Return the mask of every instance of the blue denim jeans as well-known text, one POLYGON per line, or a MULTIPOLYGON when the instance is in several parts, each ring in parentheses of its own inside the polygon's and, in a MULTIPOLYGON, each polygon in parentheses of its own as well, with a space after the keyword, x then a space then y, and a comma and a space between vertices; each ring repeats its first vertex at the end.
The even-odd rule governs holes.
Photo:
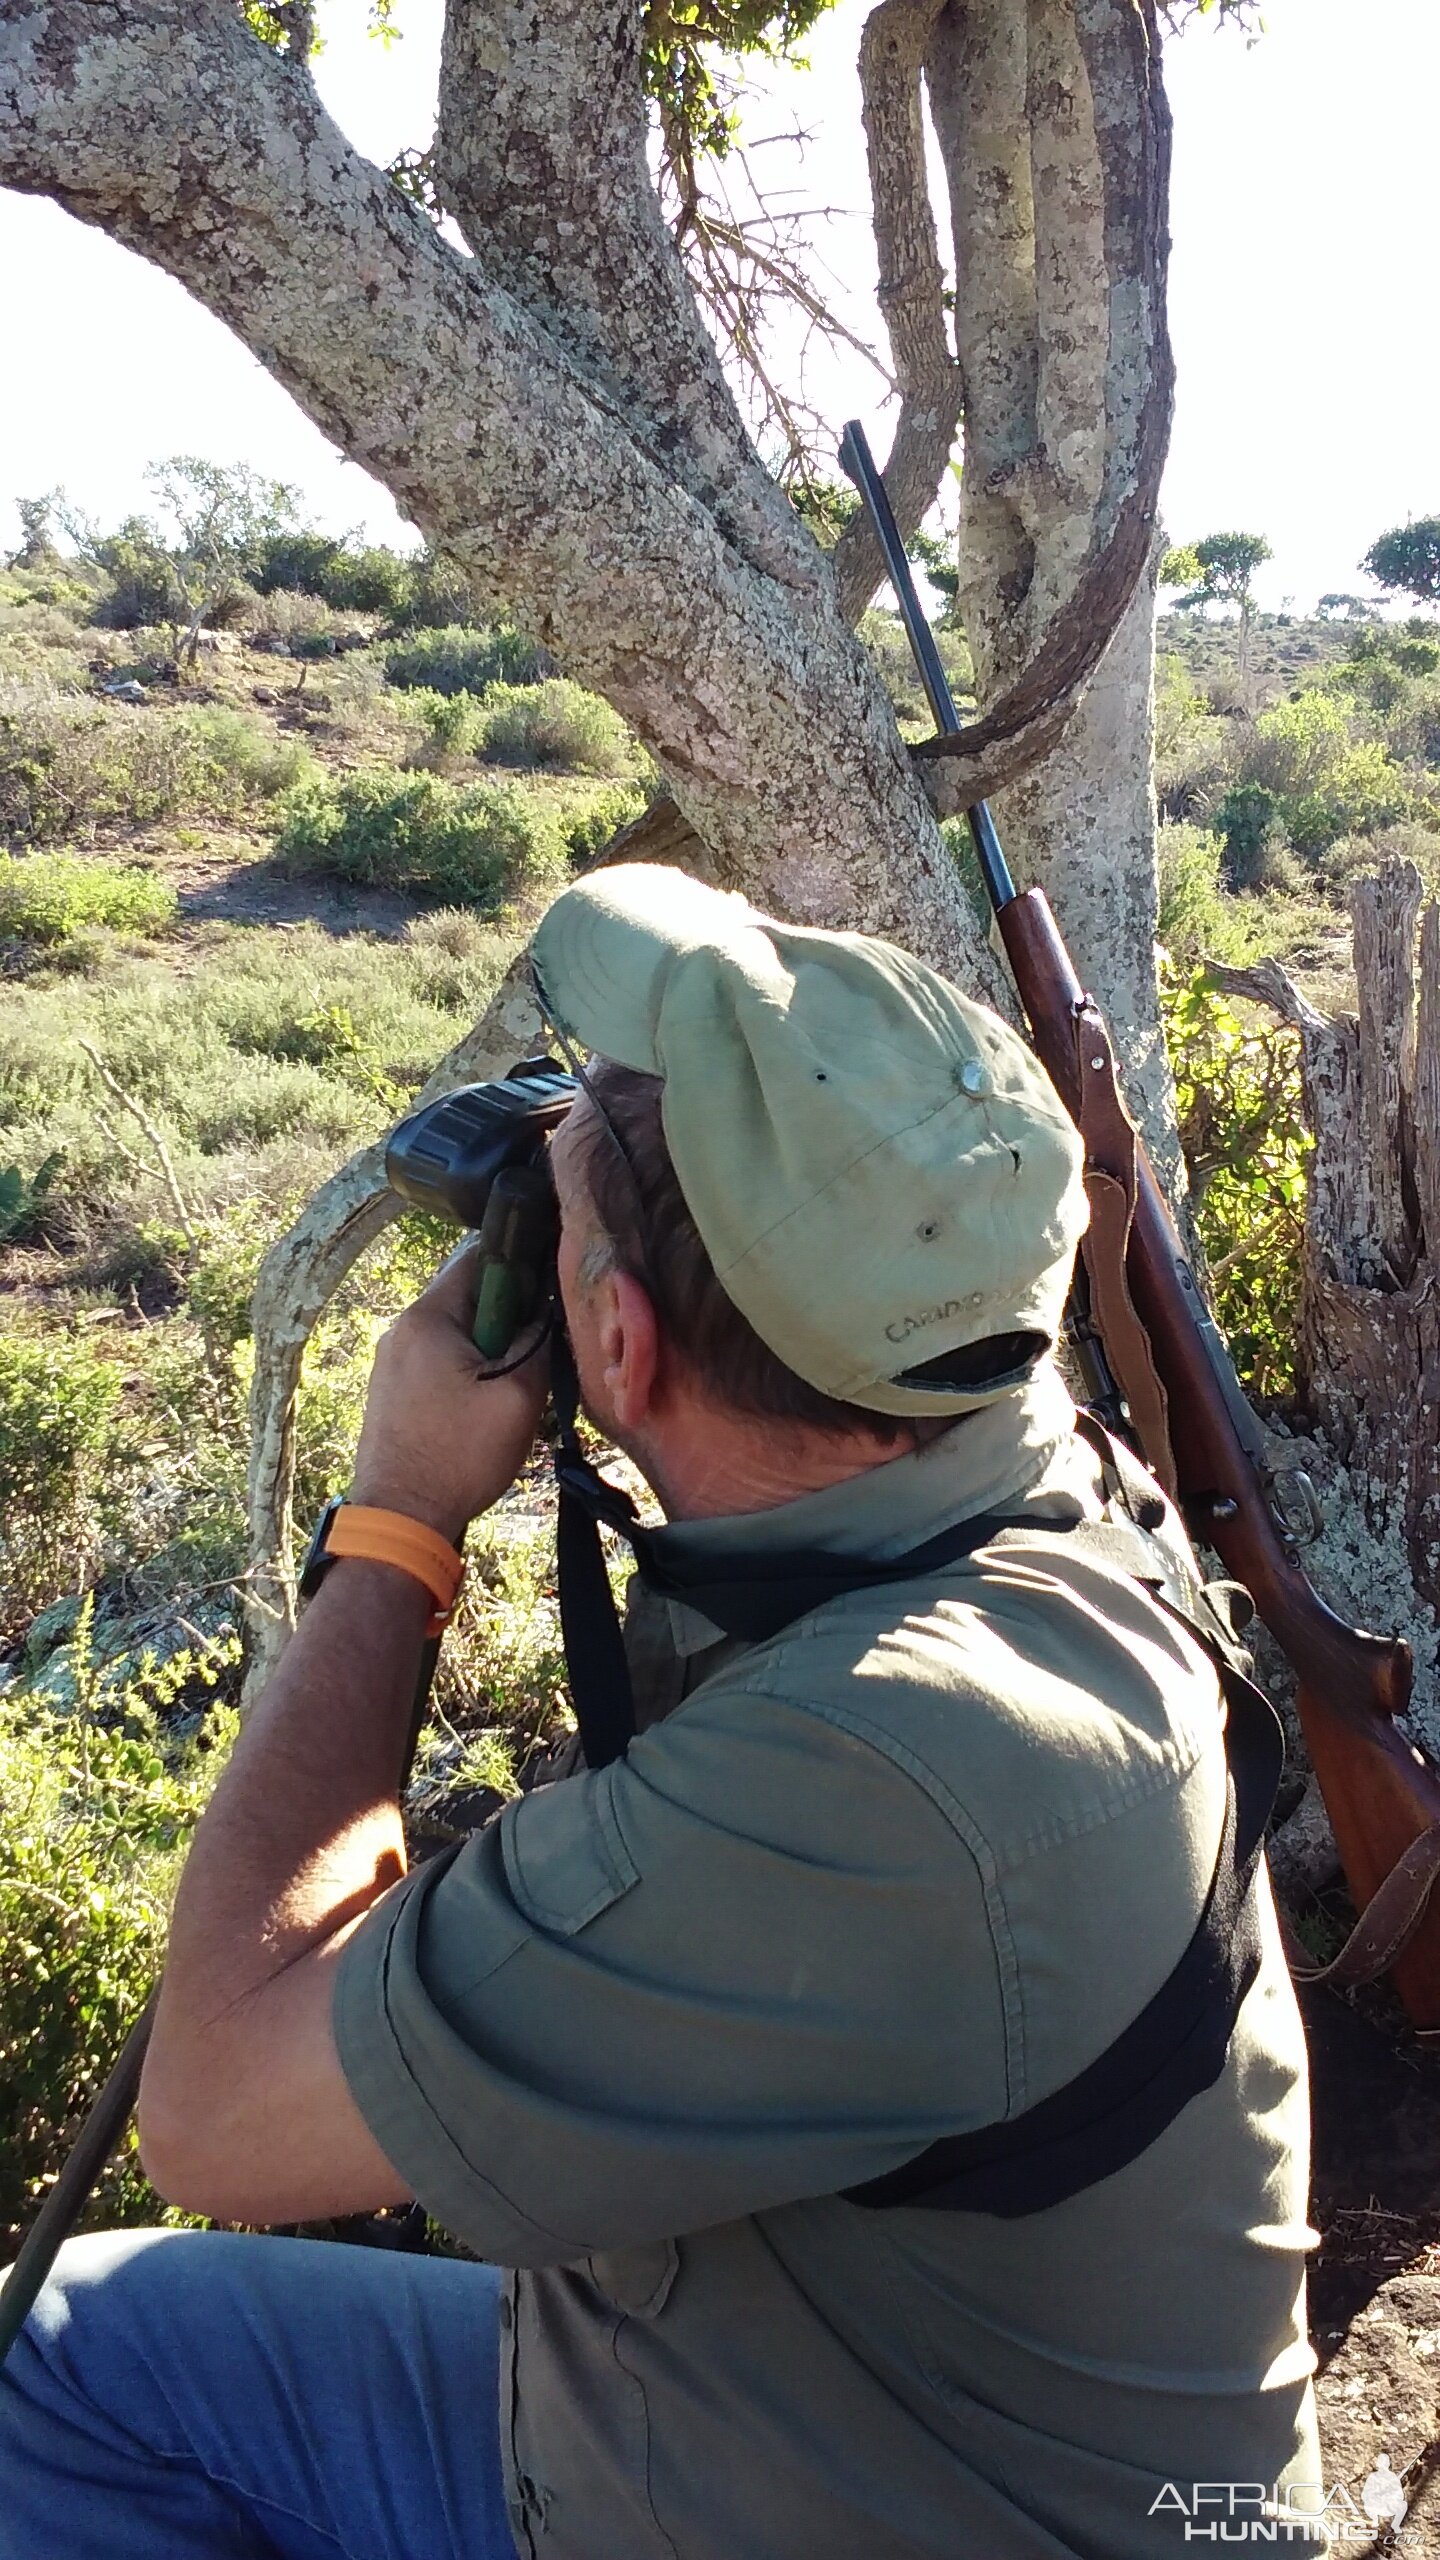
POLYGON ((492 2267, 335 2244, 224 2234, 143 2230, 70 2242, 0 2375, 0 2560, 191 2560, 192 2555, 250 2560, 515 2560, 501 2470, 498 2415, 499 2275, 492 2267))

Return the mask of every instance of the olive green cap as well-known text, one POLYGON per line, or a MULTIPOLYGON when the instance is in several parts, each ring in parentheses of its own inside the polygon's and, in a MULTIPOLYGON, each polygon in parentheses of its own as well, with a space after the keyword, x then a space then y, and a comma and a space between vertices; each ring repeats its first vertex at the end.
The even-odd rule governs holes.
POLYGON ((1014 1376, 968 1385, 944 1377, 944 1356, 1003 1334, 1057 1337, 1085 1210, 1079 1138, 1050 1081, 1026 1044, 996 1016, 914 957, 877 938, 789 926, 668 866, 637 864, 605 868, 564 891, 543 917, 532 944, 538 991, 557 1028, 578 1046, 663 1080, 662 1121, 678 1181, 722 1286, 766 1345, 803 1379, 830 1396, 891 1415, 960 1413, 995 1399, 1014 1376))

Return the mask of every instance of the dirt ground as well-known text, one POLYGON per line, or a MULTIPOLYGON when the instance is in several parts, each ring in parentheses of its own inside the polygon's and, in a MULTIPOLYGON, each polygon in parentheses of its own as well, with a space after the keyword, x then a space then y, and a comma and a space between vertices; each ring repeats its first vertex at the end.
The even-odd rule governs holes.
POLYGON ((1310 1992, 1303 1999, 1311 2062, 1314 2129, 1313 2221, 1323 2237, 1310 2269, 1311 2332, 1318 2359, 1317 2391, 1326 2484, 1345 2490, 1362 2510, 1364 2486, 1385 2463, 1394 2472, 1409 2503, 1398 2536, 1383 2530, 1369 2542, 1343 2541, 1346 2552, 1404 2554, 1407 2560, 1440 2560, 1440 2039, 1399 2038, 1329 1993, 1310 1992))

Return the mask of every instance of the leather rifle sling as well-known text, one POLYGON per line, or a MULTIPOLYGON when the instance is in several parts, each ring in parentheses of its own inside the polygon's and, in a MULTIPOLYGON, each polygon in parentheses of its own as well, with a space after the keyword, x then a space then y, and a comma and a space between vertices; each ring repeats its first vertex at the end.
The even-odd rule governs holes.
POLYGON ((1155 1364, 1148 1334, 1135 1308, 1128 1285, 1126 1262, 1137 1192, 1136 1133, 1120 1095, 1112 1046, 1103 1017, 1087 996, 1074 1009, 1079 1128, 1084 1149, 1084 1183, 1090 1207, 1090 1223, 1081 1244, 1096 1326, 1123 1394, 1147 1465, 1171 1498, 1177 1498, 1177 1478, 1169 1434, 1167 1394, 1155 1364))
MULTIPOLYGON (((1316 1964, 1282 1911, 1281 1926, 1290 1973, 1297 1984, 1345 1989, 1374 1982, 1387 1972, 1424 1919, 1432 1892, 1440 1881, 1440 1826, 1438 1822, 1419 1834, 1376 1889, 1338 1953, 1325 1964, 1316 1964)), ((1420 2031, 1422 2041, 1440 2033, 1433 2029, 1420 2031)))

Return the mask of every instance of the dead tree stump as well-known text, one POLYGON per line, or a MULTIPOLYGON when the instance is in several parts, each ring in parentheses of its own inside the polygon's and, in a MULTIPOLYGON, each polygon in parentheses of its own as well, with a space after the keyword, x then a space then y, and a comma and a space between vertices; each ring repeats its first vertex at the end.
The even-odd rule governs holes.
POLYGON ((1349 1472, 1373 1530, 1403 1534, 1417 1596, 1440 1607, 1440 904, 1430 902, 1420 931, 1417 999, 1416 926, 1424 896, 1420 874, 1407 862, 1358 883, 1352 901, 1358 1014, 1301 1023, 1306 1104, 1316 1147, 1309 1181, 1301 1310, 1300 1385, 1304 1404, 1349 1472))
POLYGON ((1395 863, 1357 884, 1352 900, 1358 1011, 1328 1019, 1311 1005, 1277 961, 1211 970, 1227 992, 1272 1008, 1300 1032, 1305 1112, 1314 1141, 1307 1196, 1297 1370, 1301 1428, 1313 1431, 1307 1459, 1323 1482, 1328 1519, 1311 1568, 1336 1607, 1361 1622, 1409 1637, 1417 1660, 1413 1721, 1433 1750, 1440 1750, 1440 902, 1426 903, 1421 875, 1410 863, 1395 863))

